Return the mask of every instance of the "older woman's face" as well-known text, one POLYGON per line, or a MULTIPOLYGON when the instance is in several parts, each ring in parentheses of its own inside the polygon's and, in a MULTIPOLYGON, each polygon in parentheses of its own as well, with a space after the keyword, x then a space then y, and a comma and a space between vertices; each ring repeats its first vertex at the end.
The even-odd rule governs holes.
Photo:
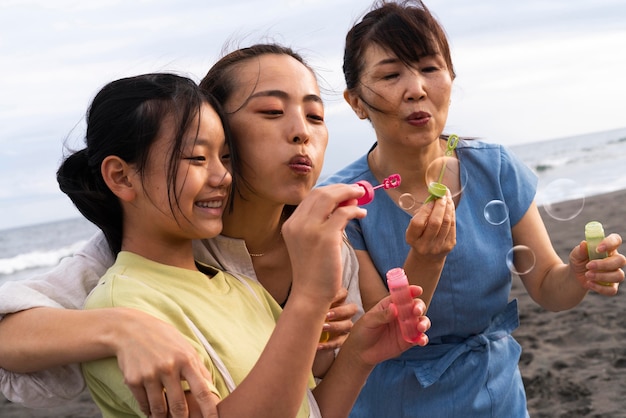
POLYGON ((444 129, 447 119, 452 87, 452 77, 442 55, 426 56, 409 66, 400 61, 395 54, 377 45, 371 45, 364 52, 364 67, 357 92, 349 93, 352 97, 351 104, 355 110, 370 119, 376 131, 378 141, 399 141, 414 146, 426 145, 437 139, 444 129))

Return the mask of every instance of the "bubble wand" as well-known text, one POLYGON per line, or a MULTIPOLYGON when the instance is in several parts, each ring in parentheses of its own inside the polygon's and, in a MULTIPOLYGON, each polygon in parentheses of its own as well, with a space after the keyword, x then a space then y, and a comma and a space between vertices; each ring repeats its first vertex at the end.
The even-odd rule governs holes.
MULTIPOLYGON (((442 183, 446 168, 446 161, 444 160, 442 168, 437 182, 431 182, 428 187, 428 191, 430 194, 423 204, 425 204, 442 197, 446 194, 447 187, 442 183)), ((453 134, 448 137, 446 149, 444 156, 448 157, 452 155, 459 142, 459 137, 455 134, 453 134)))
MULTIPOLYGON (((382 188, 386 189, 385 190, 399 187, 401 183, 401 178, 399 174, 393 174, 386 178, 385 178, 381 184, 376 186, 372 186, 368 181, 364 180, 357 181, 355 184, 359 185, 365 190, 365 194, 357 200, 357 205, 364 205, 370 203, 374 198, 375 190, 382 188)), ((343 202, 338 206, 345 206, 348 202, 343 202)))

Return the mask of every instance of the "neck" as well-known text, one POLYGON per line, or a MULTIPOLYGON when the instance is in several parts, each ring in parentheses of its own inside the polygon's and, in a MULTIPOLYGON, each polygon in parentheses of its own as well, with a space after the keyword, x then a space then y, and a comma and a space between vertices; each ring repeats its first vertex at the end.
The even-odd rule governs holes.
POLYGON ((163 264, 191 270, 197 270, 193 255, 192 240, 183 240, 167 241, 163 239, 142 236, 138 239, 131 234, 124 236, 122 243, 122 250, 131 252, 153 261, 163 264))
POLYGON ((222 235, 234 238, 243 239, 250 253, 257 255, 266 253, 277 247, 282 240, 281 229, 283 220, 282 213, 285 205, 279 204, 269 204, 267 201, 263 202, 253 199, 245 201, 236 196, 233 211, 224 213, 223 218, 223 226, 222 235))

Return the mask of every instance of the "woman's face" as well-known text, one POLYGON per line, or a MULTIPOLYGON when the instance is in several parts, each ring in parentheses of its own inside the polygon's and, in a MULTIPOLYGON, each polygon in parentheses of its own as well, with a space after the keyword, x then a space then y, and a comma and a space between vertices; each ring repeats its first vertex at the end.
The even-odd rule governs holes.
POLYGON ((233 74, 236 87, 233 94, 224 104, 229 117, 229 122, 242 164, 242 177, 250 186, 249 190, 244 182, 238 182, 239 191, 248 199, 256 197, 280 204, 297 205, 311 190, 320 175, 329 134, 324 120, 324 108, 316 78, 310 70, 290 55, 266 54, 238 64, 233 74))
POLYGON ((205 103, 183 139, 182 153, 178 168, 175 188, 170 194, 167 174, 172 148, 172 140, 174 133, 171 119, 166 119, 162 125, 157 139, 150 149, 148 164, 144 173, 143 188, 150 211, 144 218, 152 224, 152 230, 156 224, 161 231, 158 235, 162 237, 189 239, 209 238, 219 234, 222 229, 222 216, 225 208, 231 182, 229 152, 225 142, 225 134, 219 117, 213 108, 205 103))
POLYGON ((371 45, 365 51, 363 72, 360 79, 361 83, 356 93, 347 93, 347 99, 359 117, 370 119, 375 129, 379 142, 395 142, 403 145, 416 146, 424 146, 436 140, 442 132, 447 120, 451 94, 452 78, 443 57, 439 55, 424 57, 410 67, 401 62, 393 53, 376 45, 371 45), (381 111, 372 109, 366 103, 381 111))

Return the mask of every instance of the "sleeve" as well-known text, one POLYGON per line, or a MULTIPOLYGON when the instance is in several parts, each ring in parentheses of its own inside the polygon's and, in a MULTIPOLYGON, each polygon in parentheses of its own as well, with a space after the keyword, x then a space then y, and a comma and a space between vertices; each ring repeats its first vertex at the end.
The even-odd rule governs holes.
MULTIPOLYGON (((98 287, 88 298, 85 309, 93 309, 122 306, 140 310, 175 326, 198 352, 211 375, 217 374, 214 364, 186 320, 183 310, 171 299, 166 295, 145 284, 141 281, 129 276, 109 273, 105 282, 98 287)), ((106 358, 86 362, 81 365, 84 378, 88 384, 92 397, 105 416, 143 416, 137 401, 124 381, 124 377, 115 358, 106 358)), ((215 385, 211 383, 210 388, 216 395, 221 396, 215 385)))
POLYGON ((512 226, 516 225, 522 218, 525 214, 535 198, 538 180, 537 177, 528 166, 523 163, 519 158, 505 147, 501 146, 501 176, 500 181, 505 201, 509 210, 509 215, 512 226))
MULTIPOLYGON (((8 282, 0 286, 0 320, 4 315, 36 307, 44 307, 80 309, 89 293, 104 273, 113 263, 113 257, 102 233, 96 233, 76 255, 64 259, 51 271, 29 279, 8 282)), ((84 381, 78 364, 62 366, 34 373, 24 374, 10 372, 0 368, 0 390, 8 400, 32 408, 41 408, 61 405, 79 394, 84 388, 84 381)))
POLYGON ((343 265, 343 287, 348 290, 348 295, 346 301, 348 303, 355 303, 357 306, 357 312, 353 318, 353 322, 355 322, 363 315, 364 311, 361 298, 358 275, 359 271, 358 260, 354 250, 347 241, 342 247, 343 265))

